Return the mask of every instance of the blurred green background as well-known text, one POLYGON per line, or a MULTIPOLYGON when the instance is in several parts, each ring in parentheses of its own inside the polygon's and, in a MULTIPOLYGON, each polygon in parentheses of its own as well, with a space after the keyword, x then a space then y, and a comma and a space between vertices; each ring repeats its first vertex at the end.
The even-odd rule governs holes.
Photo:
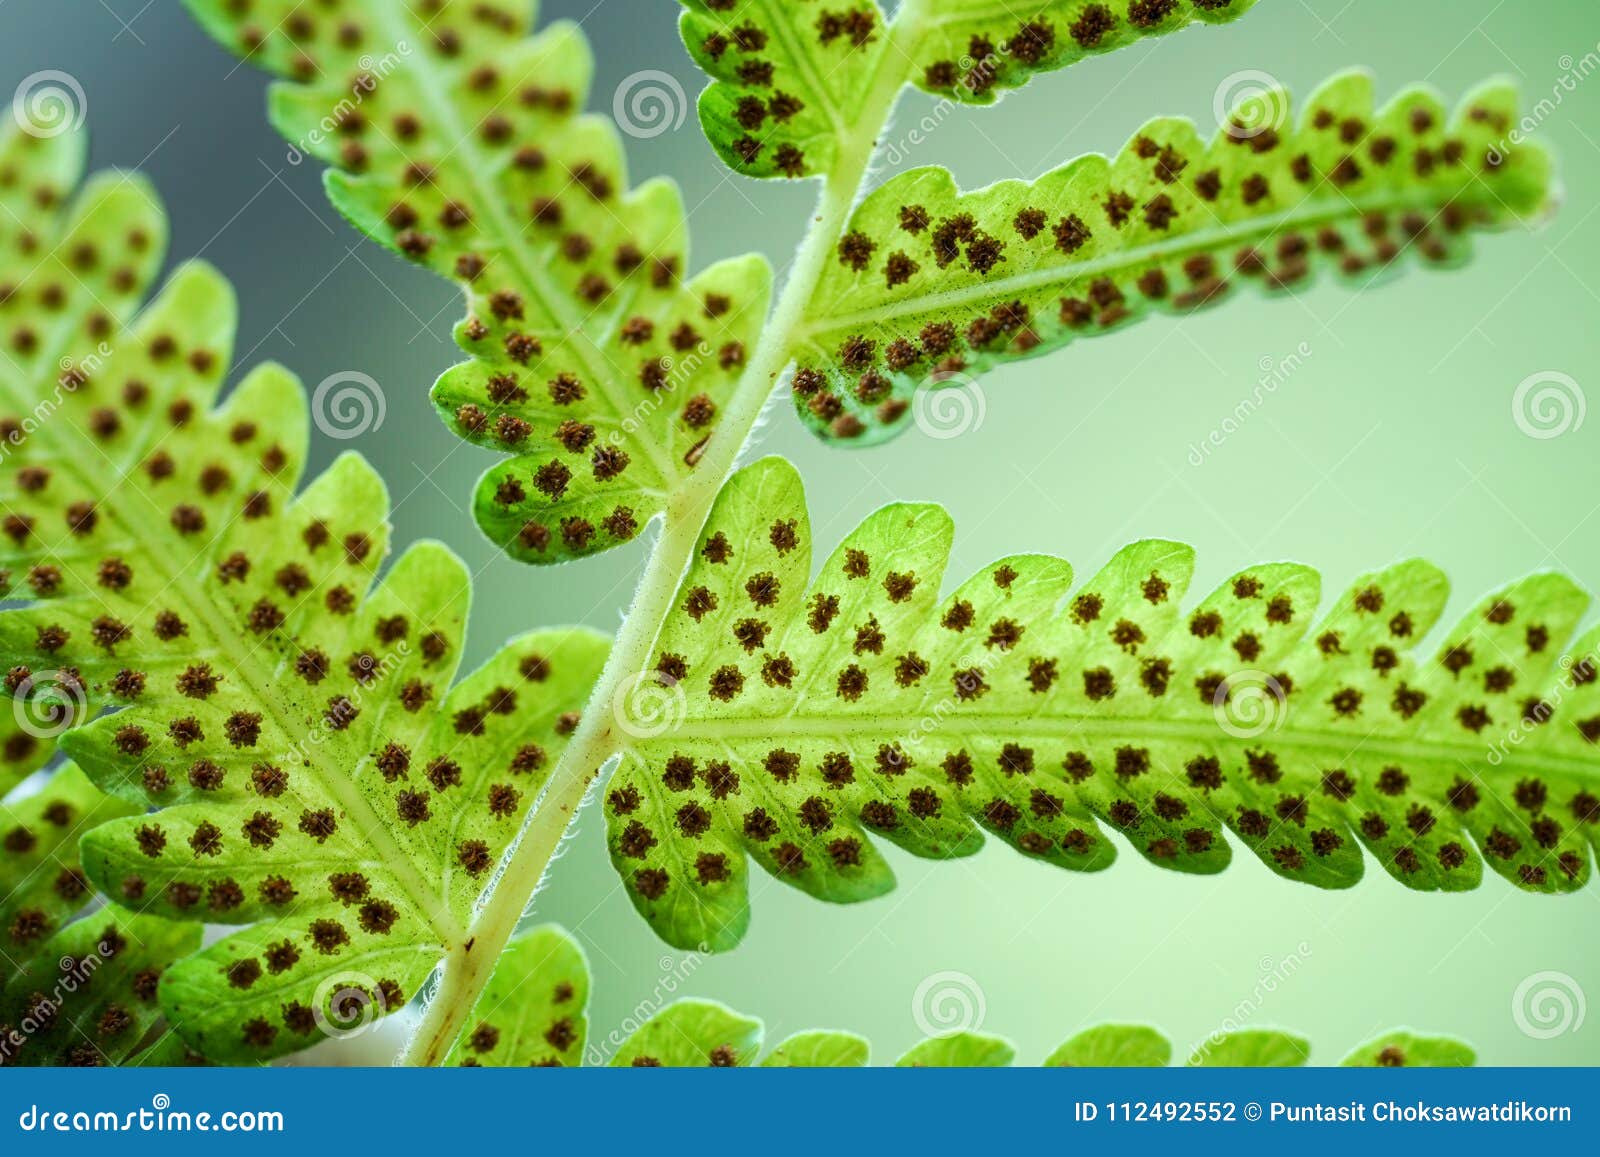
MULTIPOLYGON (((1489 73, 1515 76, 1531 101, 1561 95, 1534 137, 1560 154, 1566 204, 1542 231, 1489 238, 1462 274, 1413 273, 1362 298, 1319 287, 1268 304, 1250 297, 1188 320, 1160 320, 992 375, 979 428, 948 441, 918 434, 868 453, 824 449, 779 406, 761 431, 760 450, 791 456, 807 479, 819 541, 831 541, 876 506, 895 498, 941 501, 957 519, 956 577, 1005 552, 1054 551, 1088 573, 1126 540, 1161 534, 1199 547, 1198 590, 1261 558, 1291 558, 1320 567, 1332 592, 1362 570, 1405 555, 1429 556, 1453 576, 1459 611, 1485 589, 1531 569, 1558 568, 1600 588, 1600 414, 1554 438, 1530 438, 1512 419, 1512 393, 1530 374, 1568 374, 1580 392, 1600 390, 1600 81, 1586 74, 1600 66, 1600 10, 1589 0, 1264 0, 1240 24, 1185 33, 1049 76, 995 108, 950 114, 902 163, 946 163, 966 186, 1042 172, 1081 152, 1113 150, 1150 115, 1189 114, 1210 130, 1218 84, 1240 70, 1263 70, 1301 93, 1351 63, 1373 69, 1382 96, 1422 79, 1454 98, 1489 73), (1189 452, 1253 392, 1262 370, 1305 345, 1311 355, 1244 425, 1197 467, 1189 452)), ((1493 1064, 1600 1063, 1600 1014, 1576 1023, 1583 991, 1600 997, 1600 888, 1563 898, 1526 897, 1493 877, 1475 894, 1413 895, 1372 866, 1361 887, 1333 894, 1285 885, 1247 855, 1215 879, 1161 873, 1129 854, 1109 873, 1080 877, 1028 863, 997 843, 972 860, 936 865, 889 852, 902 884, 891 897, 846 909, 821 905, 757 875, 752 932, 737 953, 706 961, 665 950, 633 913, 605 858, 598 810, 587 811, 537 903, 536 917, 564 922, 587 946, 596 974, 591 1036, 601 1042, 639 1006, 684 993, 717 997, 766 1020, 773 1035, 823 1023, 866 1033, 883 1061, 921 1035, 918 1017, 963 1004, 1034 1062, 1078 1027, 1112 1018, 1154 1022, 1184 1048, 1227 1021, 1291 1026, 1313 1037, 1320 1062, 1396 1023, 1464 1035, 1493 1064), (1572 1003, 1561 1032, 1540 1031, 1535 993, 1552 985, 1572 1003)), ((500 558, 478 537, 464 504, 490 458, 448 436, 425 402, 429 384, 458 357, 447 335, 461 308, 455 292, 361 239, 326 206, 314 164, 293 165, 264 118, 264 79, 205 40, 174 0, 7 0, 0 8, 0 83, 54 67, 84 85, 94 164, 141 167, 156 181, 174 217, 172 258, 208 258, 236 283, 241 303, 240 364, 280 359, 312 385, 341 370, 371 374, 388 397, 384 426, 352 444, 377 463, 393 491, 398 543, 431 535, 465 555, 478 573, 472 658, 531 625, 580 622, 611 630, 623 613, 646 543, 561 570, 531 570, 500 558)), ((666 173, 682 184, 696 242, 695 265, 758 248, 781 267, 808 220, 813 190, 730 177, 705 145, 691 112, 679 129, 629 144, 635 176, 666 173)), ((608 112, 616 86, 640 69, 671 71, 692 98, 702 84, 677 41, 672 0, 550 0, 544 16, 582 20, 600 57, 591 108, 608 112)), ((931 107, 912 96, 898 118, 906 126, 931 107)), ((321 439, 316 467, 347 446, 321 439)))

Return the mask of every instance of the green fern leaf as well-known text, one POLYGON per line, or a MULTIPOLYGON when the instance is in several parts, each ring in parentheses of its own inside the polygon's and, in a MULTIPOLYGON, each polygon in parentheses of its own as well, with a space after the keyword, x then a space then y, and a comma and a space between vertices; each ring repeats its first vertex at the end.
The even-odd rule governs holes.
POLYGON ((150 1044, 149 1035, 161 1021, 158 984, 173 961, 199 948, 201 928, 107 909, 68 926, 50 938, 46 951, 36 956, 0 993, 0 1067, 10 1064, 94 1067, 129 1062, 150 1044))
POLYGON ((1344 1067, 1470 1067, 1476 1063, 1476 1052, 1462 1041, 1450 1037, 1421 1035, 1406 1029, 1398 1029, 1360 1046, 1339 1062, 1344 1067))
POLYGON ((741 1015, 714 1001, 687 998, 673 1002, 651 1017, 629 1036, 608 1063, 614 1067, 683 1067, 696 1066, 735 1067, 754 1063, 760 1052, 763 1030, 761 1021, 741 1015))
POLYGON ((1471 233, 1536 217, 1551 206, 1551 160, 1539 145, 1508 146, 1504 137, 1517 116, 1514 89, 1493 83, 1470 95, 1452 119, 1429 90, 1412 88, 1375 113, 1369 77, 1347 72, 1312 95, 1296 127, 1289 127, 1288 96, 1279 90, 1257 97, 1207 145, 1187 119, 1149 122, 1115 158, 1083 156, 1034 182, 1010 181, 962 194, 943 168, 917 168, 890 180, 858 206, 837 260, 819 282, 795 347, 794 401, 803 420, 826 439, 866 444, 891 436, 910 423, 912 394, 919 385, 964 385, 994 365, 1045 353, 1084 335, 1108 332, 1157 312, 1184 313, 1221 300, 1242 285, 1278 294, 1327 267, 1351 285, 1367 285, 1413 252, 1430 265, 1451 266, 1468 258, 1471 233))
MULTIPOLYGON (((516 1067, 593 1063, 594 1057, 586 1052, 590 974, 585 954, 568 932, 548 924, 522 933, 509 944, 446 1062, 451 1065, 516 1067)), ((757 1063, 765 1030, 760 1021, 745 1017, 713 1001, 682 999, 657 1010, 620 1043, 609 1062, 612 1066, 655 1067, 715 1066, 732 1067, 757 1063)), ((766 1067, 835 1067, 864 1065, 867 1058, 867 1042, 852 1034, 817 1030, 798 1033, 781 1042, 759 1063, 766 1067)))
POLYGON ((1076 871, 1107 868, 1117 852, 1102 822, 1154 865, 1197 874, 1223 871, 1233 855, 1224 828, 1279 876, 1323 887, 1350 887, 1363 875, 1362 845, 1398 881, 1417 890, 1458 891, 1477 886, 1485 864, 1526 891, 1566 892, 1586 884, 1600 827, 1600 629, 1567 647, 1589 598, 1567 578, 1538 573, 1495 592, 1462 617, 1431 656, 1420 649, 1444 611, 1448 583, 1433 566, 1409 560, 1363 577, 1323 609, 1317 573, 1286 562, 1251 567, 1184 609, 1193 551, 1172 541, 1135 542, 1076 589, 1066 562, 1042 555, 1003 558, 939 597, 953 529, 942 508, 897 503, 869 516, 811 575, 812 541, 799 478, 787 462, 767 458, 736 475, 720 496, 652 654, 656 667, 616 711, 630 737, 606 799, 610 853, 636 906, 670 944, 728 949, 748 926, 747 859, 820 900, 860 901, 891 890, 894 878, 868 832, 922 857, 958 857, 978 850, 984 828, 1032 858, 1076 871))
POLYGON ((716 425, 767 309, 771 272, 759 256, 725 260, 687 281, 688 241, 680 194, 670 182, 656 179, 630 191, 618 134, 608 120, 581 114, 593 70, 587 45, 575 24, 557 23, 530 40, 531 2, 481 18, 477 6, 459 2, 415 11, 391 0, 356 0, 343 6, 340 20, 312 18, 296 0, 263 0, 244 11, 225 0, 186 0, 198 19, 225 45, 289 80, 271 91, 271 120, 296 147, 337 167, 326 182, 333 203, 365 234, 464 287, 471 315, 456 328, 457 341, 474 359, 445 373, 432 392, 441 416, 461 437, 509 457, 486 473, 477 489, 474 512, 483 531, 524 562, 558 562, 630 541, 695 467, 716 425))
POLYGON ((834 165, 845 125, 852 121, 886 52, 885 19, 876 2, 865 0, 837 10, 791 0, 686 0, 679 31, 692 57, 714 81, 699 98, 699 116, 707 138, 730 169, 751 177, 799 178, 826 173, 834 165))
MULTIPOLYGON (((310 1044, 340 1020, 329 1000, 364 987, 393 1010, 463 936, 473 907, 566 741, 607 648, 599 637, 576 630, 522 636, 453 689, 470 591, 465 566, 438 543, 414 546, 368 595, 388 545, 387 493, 362 459, 347 454, 296 497, 307 441, 306 403, 295 379, 275 366, 254 371, 214 410, 235 326, 232 292, 214 271, 184 266, 150 307, 134 318, 140 273, 158 265, 165 223, 152 193, 135 179, 93 181, 48 239, 6 305, 9 323, 39 335, 23 377, 5 382, 13 408, 50 395, 58 361, 92 341, 96 362, 74 361, 75 382, 13 448, 0 477, 7 517, 27 532, 8 536, 7 563, 29 574, 32 603, 0 615, 0 661, 14 695, 47 677, 79 696, 74 721, 118 707, 59 739, 93 783, 134 812, 83 837, 82 868, 108 896, 148 914, 248 926, 177 967, 163 981, 164 1006, 192 1048, 220 1059, 263 1059, 310 1044)), ((82 156, 77 144, 25 143, 45 171, 70 172, 50 155, 82 156)))
POLYGON ((855 1034, 832 1030, 807 1030, 792 1035, 781 1042, 761 1061, 762 1067, 827 1067, 831 1068, 860 1067, 867 1065, 870 1049, 867 1041, 855 1034))
POLYGON ((1192 1052, 1187 1062, 1190 1067, 1297 1067, 1305 1064, 1310 1054, 1311 1043, 1303 1037, 1277 1029, 1239 1029, 1206 1040, 1192 1052))
POLYGON ((1062 1044, 1043 1063, 1045 1067, 1163 1067, 1170 1063, 1172 1048, 1167 1038, 1153 1028, 1135 1025, 1102 1025, 1085 1030, 1062 1044))
POLYGON ((78 840, 94 824, 139 812, 138 806, 110 798, 95 788, 77 767, 69 763, 58 769, 40 791, 9 804, 0 804, 0 959, 4 960, 3 976, 9 976, 46 949, 50 938, 80 912, 93 897, 79 859, 78 840))
POLYGON ((175 1031, 168 1028, 164 1030, 158 1040, 135 1056, 122 1062, 126 1067, 155 1068, 209 1067, 211 1062, 192 1050, 175 1031))
POLYGON ((962 1031, 945 1036, 926 1039, 915 1045, 895 1061, 895 1067, 1005 1067, 1011 1065, 1015 1057, 1015 1050, 1009 1041, 999 1037, 970 1031, 962 1031))
MULTIPOLYGON (((527 930, 511 942, 446 1063, 471 1066, 567 1065, 593 1062, 593 1050, 585 1054, 590 976, 586 958, 574 939, 560 927, 549 925, 527 930)), ((854 1034, 835 1030, 808 1030, 791 1035, 762 1056, 765 1029, 761 1022, 711 1000, 678 999, 651 1014, 618 1046, 608 1064, 620 1067, 861 1067, 869 1061, 869 1042, 854 1034)), ((1153 1027, 1114 1024, 1091 1027, 1062 1044, 1042 1063, 1046 1067, 1160 1067, 1171 1063, 1172 1045, 1153 1027)), ((1245 1067, 1303 1065, 1310 1052, 1306 1040, 1277 1029, 1244 1029, 1216 1035, 1195 1051, 1188 1063, 1245 1067)), ((894 1062, 899 1067, 1003 1067, 1012 1064, 1016 1052, 1009 1040, 966 1029, 920 1041, 894 1062)), ((1444 1037, 1420 1037, 1402 1028, 1355 1050, 1341 1064, 1472 1065, 1475 1055, 1465 1043, 1444 1037)))
MULTIPOLYGON (((1164 1067, 1169 1064, 1173 1048, 1165 1036, 1150 1027, 1126 1025, 1102 1025, 1087 1030, 1061 1045, 1043 1063, 1044 1067, 1164 1067)), ((1190 1055, 1186 1066, 1253 1068, 1305 1066, 1310 1056, 1310 1044, 1302 1036, 1277 1029, 1239 1029, 1214 1036, 1190 1055)), ((1402 1028, 1361 1047, 1340 1062, 1344 1067, 1357 1064, 1426 1067, 1471 1066, 1476 1062, 1472 1047, 1451 1037, 1419 1037, 1402 1028)), ((1010 1065, 1014 1051, 1005 1039, 969 1030, 920 1042, 895 1063, 902 1066, 951 1067, 993 1067, 1010 1065)))

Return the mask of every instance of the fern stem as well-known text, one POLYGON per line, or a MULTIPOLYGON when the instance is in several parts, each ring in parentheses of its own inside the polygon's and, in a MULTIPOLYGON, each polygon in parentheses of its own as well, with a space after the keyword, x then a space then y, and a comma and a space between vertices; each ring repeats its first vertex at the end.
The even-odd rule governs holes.
POLYGON ((906 79, 914 45, 925 31, 924 0, 904 0, 889 31, 890 39, 868 96, 841 143, 822 188, 813 222, 789 269, 778 302, 714 436, 690 480, 669 498, 662 528, 605 667, 589 699, 578 728, 529 819, 504 874, 475 919, 464 941, 446 957, 442 979, 399 1063, 409 1065, 436 1066, 446 1057, 539 885, 589 789, 620 748, 617 706, 630 680, 649 667, 654 645, 717 495, 734 470, 740 455, 786 368, 818 284, 862 188, 877 147, 877 134, 888 122, 906 79))

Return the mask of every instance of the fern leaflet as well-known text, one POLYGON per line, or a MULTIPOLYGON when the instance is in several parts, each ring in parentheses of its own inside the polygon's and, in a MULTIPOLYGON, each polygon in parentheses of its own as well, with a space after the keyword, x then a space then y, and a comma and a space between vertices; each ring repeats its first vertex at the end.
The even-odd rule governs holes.
POLYGON ((795 344, 794 402, 803 421, 826 439, 867 443, 891 436, 910 422, 912 393, 923 384, 963 385, 995 365, 1052 351, 1080 336, 1110 332, 1154 313, 1186 313, 1221 301, 1241 285, 1283 295, 1325 268, 1357 289, 1384 277, 1409 253, 1434 266, 1455 266, 1468 259, 1472 232, 1537 217, 1551 206, 1551 161, 1539 145, 1505 146, 1506 131, 1517 119, 1515 90, 1505 84, 1487 85, 1469 96, 1452 118, 1427 89, 1411 88, 1375 113, 1370 77, 1353 71, 1331 80, 1309 99, 1297 127, 1289 128, 1289 96, 1278 90, 1256 98, 1206 144, 1190 121, 1166 118, 1147 123, 1115 158, 1084 156, 1032 182, 1007 181, 970 193, 960 193, 946 169, 926 167, 900 174, 869 195, 854 214, 834 262, 819 281, 795 344))
MULTIPOLYGON (((588 1047, 587 1002, 591 980, 583 951, 566 931, 548 924, 522 933, 508 946, 447 1063, 471 1067, 594 1064, 604 1056, 603 1048, 588 1047)), ((658 1009, 616 1046, 606 1063, 624 1067, 860 1067, 869 1063, 869 1042, 854 1034, 833 1029, 795 1032, 763 1054, 764 1024, 712 1000, 683 998, 658 1009)), ((1128 1067, 1168 1065, 1173 1046, 1159 1031, 1145 1026, 1108 1024, 1084 1030, 1057 1048, 1042 1062, 1045 1067, 1128 1067)), ((1217 1034, 1196 1048, 1187 1063, 1247 1067, 1304 1065, 1310 1056, 1309 1041, 1278 1029, 1241 1029, 1217 1034)), ((1353 1051, 1340 1063, 1400 1066, 1472 1065, 1475 1055, 1463 1042, 1396 1030, 1353 1051)), ((902 1067, 994 1067, 1012 1064, 1016 1049, 1002 1038, 969 1030, 920 1041, 894 1062, 902 1067)))
POLYGON ((1600 628, 1567 646, 1590 600, 1566 577, 1537 573, 1488 596, 1445 633, 1433 655, 1421 650, 1446 605, 1447 583, 1437 568, 1413 559, 1364 576, 1323 610, 1317 573, 1286 562, 1251 567, 1184 609, 1194 554, 1178 542, 1135 542, 1077 588, 1064 560, 1038 555, 1000 559, 940 598, 953 527, 942 508, 898 503, 878 511, 846 537, 812 579, 811 540, 800 480, 784 460, 768 458, 738 473, 720 497, 653 653, 654 673, 621 709, 633 731, 606 799, 610 852, 636 906, 670 944, 725 949, 738 942, 747 926, 746 859, 821 900, 860 901, 891 890, 894 878, 868 832, 922 857, 970 855, 988 831, 1035 859, 1078 871, 1107 868, 1117 852, 1102 822, 1156 866, 1193 873, 1221 872, 1233 856, 1225 828, 1278 875, 1322 887, 1349 887, 1363 875, 1362 848, 1408 888, 1451 891, 1476 887, 1485 863, 1524 890, 1561 893, 1584 885, 1600 828, 1600 628), (664 688, 673 708, 645 722, 637 704, 658 705, 664 688))
MULTIPOLYGON (((1060 1046, 1043 1063, 1043 1067, 1165 1067, 1170 1063, 1172 1044, 1154 1028, 1134 1025, 1105 1025, 1085 1030, 1060 1046)), ((1311 1047, 1307 1039, 1283 1029, 1233 1029, 1208 1038, 1190 1054, 1185 1066, 1251 1068, 1304 1066, 1309 1062, 1311 1047)), ((1358 1046, 1338 1062, 1343 1067, 1471 1067, 1476 1061, 1473 1048, 1454 1038, 1422 1035, 1400 1028, 1358 1046)), ((905 1067, 1002 1067, 1013 1063, 1014 1049, 1005 1039, 984 1033, 965 1031, 919 1042, 895 1063, 905 1067)))

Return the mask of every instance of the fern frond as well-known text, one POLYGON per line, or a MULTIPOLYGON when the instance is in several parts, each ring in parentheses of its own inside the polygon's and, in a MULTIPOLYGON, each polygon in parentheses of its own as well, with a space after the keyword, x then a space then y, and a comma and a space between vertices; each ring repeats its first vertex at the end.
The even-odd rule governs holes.
POLYGON ((1600 627, 1571 640, 1590 599, 1569 578, 1536 573, 1484 598, 1424 652, 1447 602, 1446 577, 1424 561, 1405 561, 1367 575, 1324 607, 1317 573, 1287 562, 1253 566, 1186 606, 1193 551, 1173 541, 1136 542, 1076 587, 1067 562, 1041 554, 1000 559, 940 598, 953 527, 941 507, 896 503, 867 518, 812 572, 812 541, 799 477, 787 462, 768 458, 738 473, 721 494, 653 652, 654 670, 617 709, 630 738, 605 800, 611 855, 637 908, 670 944, 728 949, 747 926, 747 858, 817 899, 854 902, 887 893, 895 881, 868 833, 919 856, 945 858, 976 852, 985 829, 1032 858, 1076 871, 1107 868, 1117 852, 1102 822, 1155 866, 1193 873, 1221 872, 1233 856, 1225 829, 1279 876, 1323 887, 1349 887, 1363 876, 1363 845, 1392 877, 1414 890, 1457 891, 1476 887, 1487 865, 1525 891, 1566 892, 1586 884, 1600 821, 1600 627))
MULTIPOLYGON (((28 578, 29 605, 0 614, 0 662, 13 695, 46 681, 75 691, 75 722, 116 707, 58 740, 92 782, 131 811, 83 837, 83 870, 110 898, 156 916, 246 926, 171 970, 162 982, 164 1007, 192 1047, 218 1059, 259 1060, 314 1043, 341 1014, 328 1003, 346 990, 373 993, 392 1012, 463 936, 473 908, 567 740, 607 649, 602 638, 580 630, 526 634, 453 688, 470 594, 465 566, 438 543, 412 547, 373 588, 389 539, 387 493, 362 459, 347 454, 296 496, 307 449, 306 405, 297 381, 279 367, 256 369, 215 409, 235 326, 232 293, 219 275, 201 266, 181 267, 152 305, 132 320, 141 274, 158 266, 164 222, 152 192, 129 177, 94 180, 53 229, 4 306, 6 324, 38 335, 21 372, 3 381, 14 413, 52 396, 54 408, 11 445, 0 482, 9 527, 3 562, 28 578), (93 342, 94 362, 73 356, 69 387, 51 394, 58 362, 93 342)), ((38 171, 60 172, 56 141, 11 139, 38 171)))
POLYGON ((630 189, 619 135, 607 119, 581 114, 594 66, 578 27, 558 22, 530 40, 531 2, 503 9, 458 2, 414 9, 388 0, 359 0, 343 5, 339 20, 312 18, 296 0, 262 0, 245 11, 225 0, 186 0, 197 17, 224 45, 288 79, 271 90, 271 119, 295 146, 337 167, 327 178, 329 197, 352 224, 375 240, 463 286, 471 313, 454 332, 473 360, 444 373, 432 392, 439 414, 458 435, 507 457, 482 477, 473 504, 483 532, 520 560, 548 564, 630 541, 694 468, 717 424, 766 311, 771 272, 759 256, 723 261, 688 280, 688 239, 679 190, 660 179, 630 189))
POLYGON ((68 763, 56 770, 42 790, 10 804, 0 804, 0 963, 0 982, 49 949, 49 938, 69 923, 92 899, 92 889, 82 869, 78 847, 80 836, 93 825, 142 811, 138 806, 108 796, 98 790, 75 765, 68 763))
POLYGON ((901 5, 891 27, 874 0, 835 7, 792 0, 683 0, 680 34, 692 58, 713 80, 699 98, 699 117, 707 139, 731 170, 750 177, 791 179, 825 175, 835 166, 839 149, 877 82, 896 90, 909 83, 948 100, 978 104, 992 103, 1002 91, 1024 85, 1031 76, 1199 22, 1219 23, 1240 17, 1256 0, 1122 0, 1117 7, 1066 0, 1021 5, 983 0, 923 0, 901 5))
POLYGON ((150 1033, 162 1022, 157 988, 174 961, 200 948, 201 927, 105 909, 72 924, 52 936, 45 952, 34 957, 0 992, 0 1067, 12 1064, 87 1067, 142 1062, 140 1056, 151 1049, 150 1033))
POLYGON ((1008 181, 963 194, 943 168, 918 168, 891 179, 857 208, 836 260, 820 280, 795 346, 794 401, 803 421, 826 439, 865 445, 891 436, 911 422, 911 396, 919 385, 963 385, 993 366, 1052 351, 1081 336, 1110 332, 1154 313, 1185 314, 1251 286, 1270 295, 1288 293, 1325 269, 1355 288, 1393 272, 1410 254, 1433 266, 1456 266, 1469 256, 1472 233, 1537 217, 1551 205, 1551 161, 1540 145, 1504 143, 1518 104, 1510 84, 1492 83, 1469 95, 1452 117, 1429 90, 1412 87, 1375 112, 1370 77, 1352 72, 1333 79, 1310 98, 1296 126, 1289 125, 1289 98, 1282 90, 1255 97, 1251 107, 1277 110, 1260 121, 1236 117, 1205 143, 1191 121, 1165 118, 1147 123, 1115 158, 1086 155, 1032 182, 1008 181))
MULTIPOLYGON (((447 1063, 456 1065, 513 1067, 596 1063, 604 1050, 587 1048, 590 976, 584 952, 565 930, 548 924, 523 933, 509 944, 447 1063)), ((623 1067, 861 1067, 869 1063, 869 1042, 854 1034, 834 1029, 795 1032, 762 1055, 765 1029, 761 1021, 708 1000, 685 997, 652 1012, 611 1054, 608 1064, 623 1067)), ((1042 1062, 1044 1067, 1160 1067, 1171 1063, 1172 1043, 1161 1033, 1147 1026, 1110 1024, 1084 1030, 1057 1048, 1042 1062)), ((1197 1047, 1187 1063, 1241 1067, 1298 1066, 1310 1059, 1310 1044, 1297 1035, 1276 1029, 1243 1029, 1220 1033, 1197 1047)), ((1341 1062, 1399 1066, 1472 1065, 1476 1059, 1470 1047, 1452 1038, 1419 1036, 1401 1028, 1359 1047, 1341 1062)), ((1006 1039, 972 1030, 920 1041, 894 1062, 899 1067, 1002 1067, 1012 1064, 1016 1050, 1006 1039)))

